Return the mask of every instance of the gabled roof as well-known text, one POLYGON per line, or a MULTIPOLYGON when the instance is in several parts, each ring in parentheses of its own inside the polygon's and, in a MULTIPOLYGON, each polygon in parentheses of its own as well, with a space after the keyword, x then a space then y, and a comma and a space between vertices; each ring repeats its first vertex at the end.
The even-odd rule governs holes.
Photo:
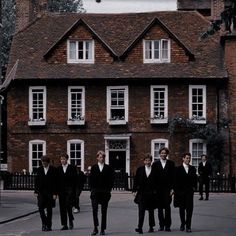
POLYGON ((147 78, 145 79, 162 78, 166 79, 173 78, 223 78, 227 77, 227 72, 224 66, 218 32, 207 39, 203 41, 199 40, 200 35, 208 28, 209 23, 203 16, 196 12, 188 11, 169 11, 165 12, 134 13, 116 14, 88 14, 84 13, 80 14, 73 13, 51 14, 44 15, 22 31, 16 34, 13 39, 12 44, 8 69, 8 74, 18 58, 19 62, 15 77, 17 79, 77 79, 81 78, 88 79, 97 78, 101 79, 126 78, 147 78), (84 64, 48 63, 46 59, 58 44, 68 36, 77 26, 82 25, 88 29, 91 34, 109 51, 112 56, 127 56, 137 42, 155 24, 163 28, 185 52, 189 56, 194 55, 194 60, 187 63, 176 63, 150 64, 136 63, 124 60, 124 61, 117 60, 109 64, 102 63, 84 64))
POLYGON ((117 56, 113 50, 107 45, 105 41, 103 41, 101 37, 85 22, 86 21, 80 18, 79 20, 78 20, 70 27, 69 28, 47 51, 44 56, 44 58, 48 58, 53 50, 54 50, 59 43, 68 38, 67 37, 71 34, 69 33, 73 32, 79 25, 81 25, 85 26, 88 31, 99 41, 103 44, 103 45, 110 53, 115 59, 117 56))
POLYGON ((126 55, 127 55, 128 52, 132 50, 132 48, 136 45, 139 40, 143 38, 143 37, 153 26, 157 24, 158 25, 168 34, 170 38, 174 39, 174 41, 178 43, 183 49, 185 52, 190 58, 192 60, 194 59, 194 55, 193 54, 181 41, 173 32, 169 29, 168 28, 163 22, 156 17, 150 22, 150 23, 143 31, 128 47, 125 51, 121 57, 122 58, 126 55))

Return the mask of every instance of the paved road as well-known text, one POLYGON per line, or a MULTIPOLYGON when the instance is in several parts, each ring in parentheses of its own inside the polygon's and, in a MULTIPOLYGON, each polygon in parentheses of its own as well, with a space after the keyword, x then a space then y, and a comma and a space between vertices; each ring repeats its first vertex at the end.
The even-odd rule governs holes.
MULTIPOLYGON (((204 236, 236 236, 236 194, 211 194, 209 201, 198 201, 198 195, 195 196, 195 204, 191 235, 204 236)), ((35 236, 47 234, 51 236, 55 235, 86 236, 90 235, 93 228, 92 225, 92 215, 90 201, 88 192, 83 192, 81 198, 81 212, 75 215, 75 229, 68 231, 60 231, 61 226, 60 222, 58 204, 54 211, 53 222, 53 231, 49 232, 42 232, 41 230, 39 214, 37 213, 6 223, 0 225, 0 236, 24 236, 31 235, 35 236)), ((133 202, 133 196, 129 193, 114 192, 109 207, 108 214, 109 218, 108 223, 107 235, 120 236, 127 236, 138 235, 133 231, 137 224, 137 207, 133 202)), ((178 214, 178 209, 172 207, 172 217, 173 221, 172 228, 172 232, 159 232, 155 231, 152 235, 165 236, 186 235, 185 231, 180 233, 179 228, 180 222, 178 214)), ((31 203, 32 210, 35 210, 35 200, 31 194, 27 193, 27 197, 23 198, 18 193, 10 200, 17 199, 13 202, 17 205, 17 201, 22 201, 21 205, 25 203, 29 207, 31 203)), ((144 235, 150 235, 150 233, 146 233, 148 229, 147 218, 145 218, 144 235)), ((0 217, 2 213, 2 207, 0 207, 0 217)), ((156 222, 157 220, 157 212, 156 215, 156 222)), ((13 205, 11 209, 14 209, 13 205)))

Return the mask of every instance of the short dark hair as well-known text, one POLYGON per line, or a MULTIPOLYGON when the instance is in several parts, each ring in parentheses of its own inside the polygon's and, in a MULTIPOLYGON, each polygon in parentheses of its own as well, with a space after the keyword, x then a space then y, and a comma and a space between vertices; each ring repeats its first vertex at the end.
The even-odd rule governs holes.
POLYGON ((165 150, 167 155, 169 154, 169 149, 167 147, 163 147, 159 149, 159 153, 160 155, 162 151, 165 150))
POLYGON ((202 153, 201 158, 204 157, 207 159, 209 157, 205 154, 203 154, 202 153))
POLYGON ((50 163, 50 158, 48 156, 44 155, 41 157, 41 161, 44 162, 50 163))
POLYGON ((67 159, 68 161, 69 157, 68 155, 69 154, 63 153, 59 156, 62 157, 63 157, 67 159))
POLYGON ((152 162, 153 158, 152 155, 149 153, 148 153, 144 156, 143 160, 150 159, 152 162))
POLYGON ((184 158, 186 156, 190 156, 191 158, 191 153, 187 152, 185 153, 183 153, 182 157, 184 158))

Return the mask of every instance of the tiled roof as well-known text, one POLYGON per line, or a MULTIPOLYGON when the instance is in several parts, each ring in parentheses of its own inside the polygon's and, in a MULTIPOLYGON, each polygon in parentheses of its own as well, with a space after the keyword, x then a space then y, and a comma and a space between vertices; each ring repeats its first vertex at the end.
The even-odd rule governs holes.
POLYGON ((227 76, 226 71, 223 66, 223 60, 218 33, 212 36, 203 41, 199 41, 199 36, 209 27, 209 22, 202 16, 196 12, 192 12, 170 11, 172 12, 162 12, 123 14, 75 14, 71 13, 57 14, 47 14, 37 20, 27 28, 15 35, 13 39, 8 70, 13 66, 17 59, 19 59, 18 68, 16 74, 16 79, 51 79, 70 78, 74 79, 79 78, 111 78, 179 78, 223 78, 227 76), (90 28, 115 55, 123 55, 125 51, 131 47, 133 43, 156 18, 170 31, 186 50, 194 55, 196 61, 191 61, 187 63, 139 64, 117 61, 111 64, 48 64, 44 57, 47 53, 68 31, 80 19, 90 27, 90 28))

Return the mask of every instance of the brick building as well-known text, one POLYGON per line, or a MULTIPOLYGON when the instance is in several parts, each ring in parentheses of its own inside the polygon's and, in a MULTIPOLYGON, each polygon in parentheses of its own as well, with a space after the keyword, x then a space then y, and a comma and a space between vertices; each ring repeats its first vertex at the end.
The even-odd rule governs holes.
POLYGON ((228 93, 233 94, 236 85, 233 84, 236 69, 235 54, 232 57, 235 38, 231 35, 222 37, 217 33, 206 40, 200 42, 199 37, 210 23, 200 13, 192 11, 154 12, 148 13, 100 14, 46 13, 45 1, 39 1, 39 5, 32 5, 30 0, 17 1, 18 12, 17 31, 13 39, 8 70, 8 79, 10 83, 7 89, 7 128, 8 170, 13 172, 25 169, 31 172, 39 165, 40 156, 46 152, 58 165, 60 152, 69 153, 71 163, 79 165, 85 170, 94 163, 97 150, 105 150, 107 157, 106 161, 112 165, 116 171, 131 173, 142 163, 143 154, 150 152, 156 160, 160 146, 167 146, 170 150, 170 156, 177 164, 181 163, 181 153, 188 151, 192 153, 192 164, 197 166, 202 153, 209 153, 209 143, 200 132, 190 135, 188 123, 201 129, 208 127, 221 134, 221 139, 224 144, 224 159, 220 166, 221 171, 225 173, 236 173, 236 167, 233 144, 235 125, 233 119, 235 107, 233 97, 228 98, 228 93), (232 119, 229 125, 222 122, 232 119), (9 73, 15 64, 14 73, 9 73))

